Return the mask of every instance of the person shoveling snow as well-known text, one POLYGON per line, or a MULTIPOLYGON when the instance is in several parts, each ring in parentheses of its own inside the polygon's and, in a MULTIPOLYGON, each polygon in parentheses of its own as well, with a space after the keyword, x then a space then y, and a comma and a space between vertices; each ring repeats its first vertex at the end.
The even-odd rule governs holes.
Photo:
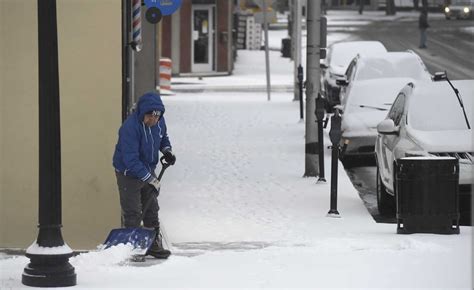
POLYGON ((108 247, 123 243, 129 243, 140 249, 148 249, 143 254, 162 259, 168 258, 171 252, 163 247, 158 214, 159 208, 157 198, 160 188, 160 179, 165 169, 170 165, 174 165, 176 158, 172 151, 172 147, 167 132, 166 122, 163 116, 165 109, 163 102, 157 93, 151 92, 143 95, 138 101, 137 108, 125 121, 119 130, 119 135, 113 158, 113 165, 115 170, 120 197, 120 202, 122 214, 122 225, 126 229, 116 229, 112 231, 104 244, 108 247), (163 167, 159 177, 155 176, 155 170, 160 159, 163 167), (159 150, 164 156, 159 158, 159 150), (140 228, 142 221, 144 228, 140 228))

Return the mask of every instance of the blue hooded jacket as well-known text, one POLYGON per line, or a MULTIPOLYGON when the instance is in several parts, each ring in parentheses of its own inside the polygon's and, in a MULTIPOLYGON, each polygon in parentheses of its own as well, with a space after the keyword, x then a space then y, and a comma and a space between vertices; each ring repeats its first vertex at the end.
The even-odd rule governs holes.
POLYGON ((132 176, 145 181, 151 177, 159 161, 159 151, 164 152, 171 150, 171 145, 167 133, 166 123, 163 116, 165 109, 162 101, 160 97, 157 93, 147 93, 140 98, 138 102, 136 111, 127 118, 119 130, 119 136, 113 158, 113 165, 116 170, 127 176, 132 176), (157 125, 150 127, 146 126, 143 121, 145 113, 149 112, 157 109, 163 113, 157 125))

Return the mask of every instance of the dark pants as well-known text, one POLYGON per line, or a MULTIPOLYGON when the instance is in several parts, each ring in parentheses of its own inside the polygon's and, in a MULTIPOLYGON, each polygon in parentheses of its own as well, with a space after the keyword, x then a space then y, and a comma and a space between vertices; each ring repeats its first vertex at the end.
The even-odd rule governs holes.
POLYGON ((420 48, 426 48, 427 33, 427 29, 425 28, 420 28, 420 48))
POLYGON ((117 183, 119 191, 122 214, 122 226, 127 227, 140 227, 142 212, 147 202, 151 196, 152 200, 143 219, 143 223, 144 227, 151 228, 159 227, 158 213, 159 209, 157 198, 153 198, 153 195, 158 196, 159 192, 151 185, 136 178, 123 175, 122 173, 116 172, 117 183))

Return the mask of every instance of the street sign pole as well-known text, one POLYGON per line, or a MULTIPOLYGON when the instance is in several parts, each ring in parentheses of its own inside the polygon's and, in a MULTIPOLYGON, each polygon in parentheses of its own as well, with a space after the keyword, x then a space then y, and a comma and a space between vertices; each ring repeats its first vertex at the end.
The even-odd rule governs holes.
POLYGON ((262 3, 264 27, 265 41, 265 52, 266 72, 267 93, 267 98, 269 102, 271 99, 271 90, 270 73, 269 52, 268 41, 269 43, 268 36, 268 30, 267 11, 267 7, 266 0, 263 0, 262 3))
POLYGON ((294 62, 294 72, 295 78, 294 76, 295 81, 294 90, 294 100, 301 100, 300 91, 297 89, 298 85, 298 67, 301 66, 301 58, 302 54, 301 49, 302 29, 301 24, 302 26, 302 11, 301 0, 293 0, 294 9, 293 7, 294 12, 294 16, 293 21, 294 31, 292 39, 294 50, 293 58, 294 62))

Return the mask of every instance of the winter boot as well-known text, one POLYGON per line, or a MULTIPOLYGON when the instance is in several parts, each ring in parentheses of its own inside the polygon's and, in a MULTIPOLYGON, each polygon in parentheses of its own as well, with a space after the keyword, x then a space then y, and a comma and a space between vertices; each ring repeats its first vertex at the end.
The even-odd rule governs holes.
POLYGON ((156 229, 157 233, 156 238, 155 240, 147 252, 146 255, 150 255, 158 259, 167 259, 171 254, 172 253, 168 250, 163 248, 162 241, 162 237, 161 233, 158 228, 156 229))

